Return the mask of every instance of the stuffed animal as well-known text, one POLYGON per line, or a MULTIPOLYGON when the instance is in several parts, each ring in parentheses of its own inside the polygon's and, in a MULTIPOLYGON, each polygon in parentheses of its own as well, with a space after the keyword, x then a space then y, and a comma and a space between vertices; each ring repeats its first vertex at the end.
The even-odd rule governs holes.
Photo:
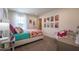
POLYGON ((67 32, 68 31, 64 30, 57 33, 57 35, 58 37, 62 37, 67 36, 67 32))

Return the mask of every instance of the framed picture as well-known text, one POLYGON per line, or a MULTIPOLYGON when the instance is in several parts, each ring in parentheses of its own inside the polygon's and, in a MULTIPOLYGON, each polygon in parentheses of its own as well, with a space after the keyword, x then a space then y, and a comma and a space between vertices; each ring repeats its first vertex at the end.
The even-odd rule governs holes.
POLYGON ((54 26, 54 24, 53 23, 50 24, 51 26, 52 29, 54 26))
POLYGON ((45 29, 46 28, 46 24, 44 24, 45 29))
POLYGON ((33 26, 35 26, 35 21, 33 21, 33 26))
POLYGON ((44 18, 44 22, 46 22, 46 18, 44 18))
POLYGON ((49 24, 47 24, 48 29, 49 28, 49 24))
POLYGON ((55 28, 59 28, 59 23, 57 21, 55 24, 55 28))
POLYGON ((50 18, 48 16, 47 18, 48 22, 50 18))
POLYGON ((32 23, 32 20, 30 18, 29 23, 32 23))
POLYGON ((59 15, 56 15, 55 17, 55 21, 59 21, 59 15))
POLYGON ((54 21, 54 17, 52 15, 51 18, 51 22, 54 21))

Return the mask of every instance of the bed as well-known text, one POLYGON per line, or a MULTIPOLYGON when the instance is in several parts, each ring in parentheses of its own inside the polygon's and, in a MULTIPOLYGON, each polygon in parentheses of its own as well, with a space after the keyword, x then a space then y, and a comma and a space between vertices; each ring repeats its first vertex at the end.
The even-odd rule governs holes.
MULTIPOLYGON (((12 36, 11 40, 14 41, 14 47, 26 44, 27 43, 33 42, 37 40, 43 39, 43 34, 41 30, 35 29, 29 29, 24 32, 18 33, 17 32, 14 27, 10 24, 10 30, 12 34, 11 38, 12 36)), ((21 30, 22 30, 22 29, 21 28, 21 30)))
POLYGON ((14 36, 15 42, 15 48, 17 46, 24 45, 24 44, 32 42, 43 39, 43 35, 41 31, 39 30, 34 30, 32 31, 31 29, 31 31, 19 34, 15 34, 14 36))

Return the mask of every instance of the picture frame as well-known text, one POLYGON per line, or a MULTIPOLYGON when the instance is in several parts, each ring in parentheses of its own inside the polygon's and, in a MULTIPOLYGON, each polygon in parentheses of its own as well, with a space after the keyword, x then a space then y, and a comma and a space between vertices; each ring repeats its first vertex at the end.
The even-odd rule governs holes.
POLYGON ((49 28, 49 24, 47 24, 48 29, 49 28))
POLYGON ((59 23, 57 21, 55 24, 55 28, 59 28, 59 23))
POLYGON ((44 24, 45 29, 46 28, 46 24, 44 24))
POLYGON ((46 22, 46 18, 44 18, 44 22, 46 22))
POLYGON ((55 21, 59 21, 59 15, 56 15, 55 17, 55 21))
POLYGON ((52 29, 54 27, 54 23, 53 23, 50 24, 52 29))
POLYGON ((51 22, 54 21, 54 17, 52 15, 51 18, 51 22))
POLYGON ((33 21, 33 26, 35 26, 35 21, 33 21))
POLYGON ((30 18, 29 23, 32 23, 32 20, 30 18))
POLYGON ((47 18, 48 22, 50 18, 48 16, 47 18))

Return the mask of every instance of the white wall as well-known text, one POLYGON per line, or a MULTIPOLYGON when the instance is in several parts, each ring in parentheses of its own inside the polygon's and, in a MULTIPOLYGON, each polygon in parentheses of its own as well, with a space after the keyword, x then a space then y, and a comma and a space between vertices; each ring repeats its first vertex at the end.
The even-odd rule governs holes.
POLYGON ((55 37, 57 31, 59 31, 65 29, 70 29, 75 31, 77 26, 79 25, 79 9, 58 9, 54 10, 45 14, 41 15, 40 18, 44 19, 44 18, 53 16, 58 15, 59 15, 59 28, 58 29, 54 28, 44 28, 43 26, 44 26, 44 22, 42 21, 43 24, 42 26, 43 31, 45 35, 52 37, 55 37), (46 33, 47 33, 48 34, 46 34, 46 33))

